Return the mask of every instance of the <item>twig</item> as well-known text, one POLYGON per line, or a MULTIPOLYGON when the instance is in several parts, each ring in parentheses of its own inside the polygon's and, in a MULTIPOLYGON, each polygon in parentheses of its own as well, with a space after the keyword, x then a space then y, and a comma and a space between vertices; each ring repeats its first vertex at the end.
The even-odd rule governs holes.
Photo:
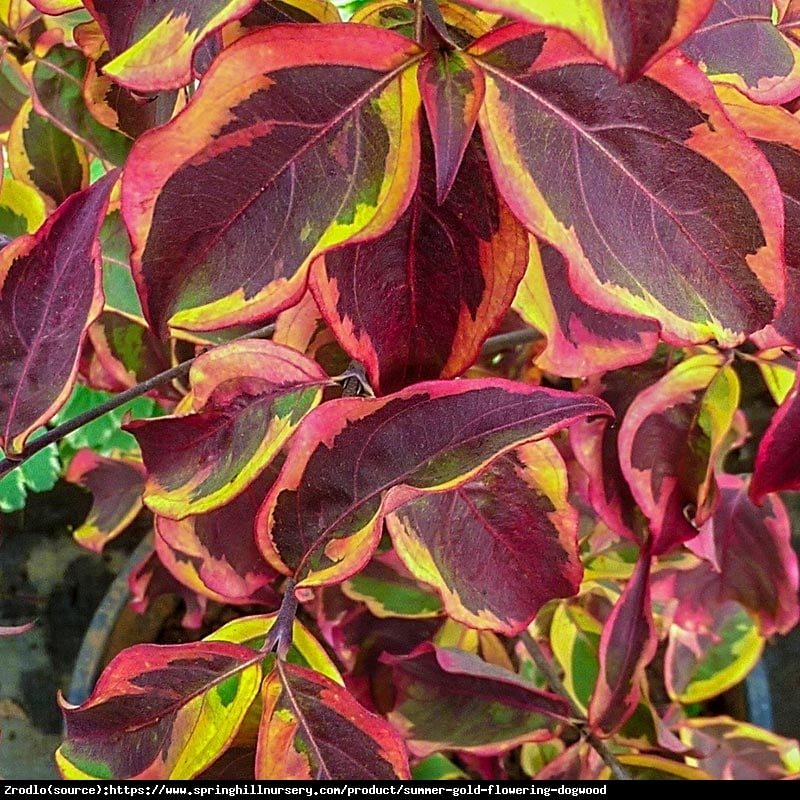
MULTIPOLYGON (((581 710, 571 697, 556 671, 544 654, 538 644, 527 631, 523 631, 520 638, 537 667, 544 676, 551 689, 568 701, 571 715, 580 723, 587 722, 581 710)), ((584 724, 579 724, 578 726, 586 740, 600 756, 604 762, 610 769, 615 778, 619 780, 632 780, 631 776, 608 747, 604 741, 585 728, 584 724)))
MULTIPOLYGON (((197 355, 136 385, 83 412, 51 429, 30 443, 18 457, 0 459, 0 478, 23 463, 41 450, 87 424, 164 383, 185 375, 189 370, 197 357, 197 355)), ((232 341, 263 337, 273 334, 275 327, 273 323, 264 327, 236 338, 232 341)))

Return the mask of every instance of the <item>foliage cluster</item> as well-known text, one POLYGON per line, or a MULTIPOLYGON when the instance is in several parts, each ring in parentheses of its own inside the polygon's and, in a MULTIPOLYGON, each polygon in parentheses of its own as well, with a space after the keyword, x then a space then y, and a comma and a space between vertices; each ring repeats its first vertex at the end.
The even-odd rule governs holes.
MULTIPOLYGON (((65 778, 674 777, 781 778, 800 770, 799 744, 730 717, 697 715, 706 702, 743 680, 768 640, 798 622, 798 569, 781 492, 800 489, 800 424, 796 356, 800 340, 800 118, 800 4, 793 0, 640 2, 520 0, 370 0, 338 9, 327 0, 5 0, 0 3, 0 127, 6 169, 0 198, 0 398, 0 442, 7 481, 48 445, 51 467, 92 492, 95 504, 76 538, 97 552, 139 513, 153 514, 154 550, 130 578, 140 608, 168 590, 184 597, 187 626, 200 626, 210 602, 236 607, 241 614, 198 642, 136 645, 114 658, 80 706, 61 701, 67 733, 55 757, 65 778), (151 404, 98 437, 63 443, 66 432, 144 393, 151 404), (77 394, 92 389, 112 397, 75 418, 77 394), (753 413, 753 398, 771 397, 766 426, 753 413)), ((22 501, 23 478, 4 486, 7 508, 22 501)))

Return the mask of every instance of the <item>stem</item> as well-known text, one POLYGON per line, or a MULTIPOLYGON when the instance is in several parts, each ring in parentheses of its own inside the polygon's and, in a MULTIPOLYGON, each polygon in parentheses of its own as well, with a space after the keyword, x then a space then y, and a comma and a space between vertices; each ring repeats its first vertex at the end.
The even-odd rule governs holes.
MULTIPOLYGON (((116 395, 104 402, 72 418, 50 430, 26 446, 18 457, 0 459, 0 478, 20 465, 46 447, 96 419, 155 388, 160 385, 186 374, 198 356, 195 356, 132 387, 116 395)), ((238 341, 243 339, 264 337, 273 333, 275 328, 274 323, 231 340, 238 341)))
POLYGON ((520 638, 537 667, 541 671, 550 687, 568 702, 571 714, 577 722, 577 726, 586 740, 599 755, 617 780, 632 780, 631 776, 608 747, 606 743, 585 727, 587 721, 580 709, 571 697, 559 676, 537 643, 527 631, 523 631, 520 638))
MULTIPOLYGON (((51 444, 57 442, 74 431, 162 384, 187 374, 197 355, 124 391, 88 410, 53 428, 27 445, 19 456, 0 459, 0 478, 19 466, 34 455, 51 444)), ((539 333, 533 329, 524 329, 491 337, 485 342, 481 352, 484 357, 520 344, 531 341, 539 337, 539 333)), ((237 341, 252 338, 261 338, 271 335, 275 329, 274 323, 230 340, 237 341)))
POLYGON ((422 45, 423 36, 425 15, 422 0, 416 0, 415 5, 415 23, 414 30, 415 28, 414 38, 415 42, 422 45))

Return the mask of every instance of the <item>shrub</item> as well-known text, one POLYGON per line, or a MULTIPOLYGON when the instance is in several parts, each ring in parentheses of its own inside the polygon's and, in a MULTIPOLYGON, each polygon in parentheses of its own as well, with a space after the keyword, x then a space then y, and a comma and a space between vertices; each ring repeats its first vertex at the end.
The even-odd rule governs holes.
POLYGON ((0 224, 10 242, 0 252, 0 440, 5 474, 60 441, 51 468, 93 491, 94 505, 77 538, 98 551, 144 507, 153 515, 154 549, 131 578, 139 608, 167 588, 184 596, 187 625, 199 625, 210 600, 240 609, 239 615, 198 642, 136 645, 113 659, 81 705, 64 702, 65 740, 55 756, 63 776, 129 778, 700 777, 779 778, 798 770, 798 743, 703 709, 752 670, 768 638, 798 623, 798 571, 781 492, 800 489, 795 353, 800 342, 798 256, 794 251, 800 175, 800 73, 794 4, 686 2, 628 5, 490 0, 350 3, 344 14, 326 0, 216 0, 207 3, 22 0, 5 5, 0 25, 7 172, 0 200, 0 224), (65 434, 145 393, 154 401, 117 432, 65 446, 65 434), (86 387, 111 394, 82 414, 63 420, 64 402, 86 387))

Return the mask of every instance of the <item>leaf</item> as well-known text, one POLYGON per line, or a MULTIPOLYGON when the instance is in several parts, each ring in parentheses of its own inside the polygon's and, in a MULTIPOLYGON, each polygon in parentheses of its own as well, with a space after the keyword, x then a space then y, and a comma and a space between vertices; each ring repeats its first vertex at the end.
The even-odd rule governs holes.
POLYGON ((181 520, 173 520, 160 516, 155 518, 156 550, 162 562, 176 578, 193 590, 219 602, 239 604, 250 603, 265 603, 274 607, 278 602, 278 596, 270 587, 278 575, 264 560, 256 547, 251 534, 256 513, 263 498, 276 477, 278 465, 273 461, 249 486, 226 505, 200 515, 189 516, 181 520))
POLYGON ((159 515, 177 519, 211 510, 227 503, 250 484, 270 462, 305 415, 321 400, 322 387, 330 381, 317 364, 291 349, 263 340, 246 340, 222 345, 199 356, 192 365, 189 375, 194 413, 133 422, 124 428, 135 436, 140 446, 148 477, 145 492, 145 504, 159 515))
POLYGON ((0 511, 7 513, 24 508, 26 504, 26 499, 29 491, 38 492, 48 491, 54 487, 61 474, 62 466, 57 447, 53 444, 48 446, 17 466, 0 479, 0 511))
POLYGON ((706 19, 682 45, 682 51, 698 63, 711 80, 730 84, 756 102, 777 105, 787 102, 800 94, 800 48, 791 35, 792 22, 784 19, 776 23, 772 19, 778 5, 768 0, 739 0, 735 2, 715 3, 706 19))
POLYGON ((385 394, 421 380, 459 375, 474 362, 487 335, 496 328, 510 306, 516 286, 523 274, 527 257, 527 235, 496 193, 487 164, 475 142, 466 148, 462 168, 445 202, 437 207, 433 153, 429 136, 423 136, 419 184, 409 206, 395 225, 382 236, 328 252, 312 265, 310 287, 327 322, 351 357, 364 364, 373 389, 385 394))
POLYGON ((299 586, 324 585, 338 582, 358 572, 370 558, 379 540, 383 516, 421 494, 451 490, 468 480, 504 452, 524 442, 545 437, 586 415, 609 413, 601 400, 499 380, 485 379, 422 383, 381 399, 344 398, 327 402, 309 416, 293 438, 284 468, 262 506, 256 526, 257 543, 269 562, 282 573, 293 575, 299 586))
POLYGON ((577 513, 568 505, 566 467, 554 444, 546 440, 523 446, 498 459, 476 477, 451 491, 427 495, 407 503, 387 517, 387 525, 397 552, 414 576, 433 585, 442 596, 449 616, 467 625, 512 636, 526 629, 543 604, 552 599, 576 594, 583 573, 577 551, 577 513))
POLYGON ((83 94, 83 86, 88 67, 88 61, 81 51, 57 42, 37 58, 31 74, 32 96, 34 107, 37 113, 48 118, 63 131, 101 159, 118 166, 124 164, 131 144, 125 136, 100 124, 89 112, 83 94))
POLYGON ((263 655, 243 646, 220 642, 197 642, 183 645, 139 645, 126 649, 106 667, 88 700, 79 706, 72 706, 59 697, 65 723, 65 740, 55 754, 63 778, 159 779, 190 779, 211 763, 229 743, 258 692, 263 655))
POLYGON ((585 302, 607 312, 648 317, 661 323, 663 338, 674 345, 713 339, 727 347, 770 322, 783 297, 782 219, 779 187, 759 150, 729 119, 700 70, 675 53, 661 59, 638 82, 620 85, 611 71, 596 63, 565 34, 512 23, 480 39, 468 50, 484 70, 487 90, 478 120, 497 185, 513 212, 533 234, 556 247, 568 261, 570 286, 585 302))
POLYGON ((27 88, 19 67, 12 58, 3 58, 0 62, 0 131, 7 132, 19 112, 28 96, 27 88))
POLYGON ((116 173, 111 173, 90 188, 72 196, 53 213, 35 235, 20 236, 0 251, 0 350, 4 355, 4 367, 0 375, 0 446, 10 455, 21 454, 28 436, 64 403, 74 382, 81 345, 88 325, 101 310, 100 263, 97 236, 111 189, 117 177, 116 173))
POLYGON ((324 249, 357 236, 376 235, 392 224, 414 189, 418 140, 416 120, 419 102, 415 81, 416 45, 395 34, 363 25, 280 25, 257 31, 230 46, 214 63, 187 108, 166 126, 143 135, 136 143, 126 166, 122 209, 133 243, 132 265, 148 321, 163 336, 168 326, 204 330, 265 318, 297 302, 305 289, 306 265, 324 249), (294 102, 301 85, 303 102, 294 102))
POLYGON ((110 458, 98 455, 90 449, 80 449, 72 459, 64 477, 67 481, 87 488, 93 494, 93 503, 86 520, 72 534, 80 545, 99 553, 107 543, 121 533, 134 519, 142 507, 142 492, 144 487, 145 471, 140 461, 124 457, 110 458))
POLYGON ((37 190, 48 202, 51 208, 59 205, 72 194, 86 188, 90 179, 87 157, 83 147, 46 118, 34 113, 31 100, 27 100, 11 127, 8 143, 8 159, 12 174, 24 183, 37 190))
POLYGON ((592 729, 607 736, 618 730, 635 711, 641 694, 640 685, 646 667, 656 654, 657 642, 650 602, 650 580, 651 556, 647 550, 642 550, 633 573, 621 594, 604 626, 600 641, 600 669, 595 690, 590 700, 588 716, 592 729))
POLYGON ((700 532, 697 540, 690 543, 691 549, 712 564, 719 598, 736 600, 757 617, 762 636, 768 637, 776 633, 788 633, 800 620, 798 560, 791 543, 791 523, 779 496, 764 497, 761 507, 756 507, 749 498, 746 482, 737 476, 721 475, 719 479, 721 492, 719 507, 700 532))
POLYGON ((561 27, 570 32, 600 60, 604 62, 624 80, 635 80, 658 58, 681 43, 702 21, 714 4, 714 0, 674 0, 664 3, 657 0, 641 0, 631 3, 603 0, 575 0, 568 4, 554 0, 532 3, 527 0, 468 0, 470 5, 507 15, 512 18, 539 24, 561 27))
POLYGON ((77 0, 28 0, 30 4, 43 13, 50 15, 58 15, 81 9, 82 3, 77 0))
MULTIPOLYGON (((33 233, 41 226, 46 216, 46 209, 42 197, 31 187, 7 175, 0 186, 0 231, 9 240, 26 233, 33 233)), ((0 248, 8 243, 5 238, 0 242, 0 248)))
POLYGON ((717 606, 712 612, 713 622, 711 628, 684 629, 675 625, 670 626, 664 669, 667 690, 671 699, 685 704, 698 703, 709 700, 720 695, 742 681, 757 663, 763 651, 764 641, 755 625, 741 606, 736 603, 728 602, 717 606))
POLYGON ((129 317, 144 320, 141 305, 131 271, 130 262, 131 245, 119 208, 108 213, 101 229, 100 238, 103 261, 103 283, 106 309, 121 312, 129 317))
POLYGON ((728 434, 731 429, 740 394, 738 379, 724 354, 715 352, 691 356, 676 366, 660 380, 638 394, 630 406, 621 424, 618 443, 621 468, 637 503, 649 520, 655 555, 668 552, 678 544, 695 536, 697 528, 709 518, 718 501, 716 470, 729 444, 728 434))
POLYGON ((480 106, 483 100, 484 86, 483 73, 469 56, 463 52, 439 50, 428 54, 419 66, 418 81, 435 152, 436 178, 436 201, 439 206, 443 204, 453 185, 476 123, 480 106))
POLYGON ((389 718, 406 736, 408 749, 416 756, 424 757, 440 749, 451 749, 484 755, 494 755, 505 752, 521 742, 550 740, 554 723, 568 716, 568 703, 562 698, 536 688, 512 672, 486 663, 477 656, 458 650, 438 648, 427 642, 407 656, 383 656, 382 661, 392 666, 398 701, 389 718))
POLYGON ((780 491, 800 489, 800 465, 797 458, 798 447, 800 443, 800 373, 789 394, 772 417, 758 447, 753 475, 749 489, 749 493, 754 502, 760 504, 768 493, 780 491))
POLYGON ((560 252, 546 243, 538 244, 531 236, 529 261, 525 275, 517 290, 513 307, 525 321, 543 333, 548 341, 546 347, 536 358, 536 363, 541 369, 560 376, 583 377, 646 361, 654 352, 658 339, 658 325, 651 320, 601 311, 584 302, 572 289, 566 276, 568 270, 566 262, 560 252))
POLYGON ((723 716, 707 719, 690 719, 683 722, 680 727, 681 738, 698 750, 706 752, 708 756, 695 760, 698 766, 717 780, 774 780, 789 777, 796 777, 800 769, 800 749, 797 740, 785 738, 750 724, 723 716))
POLYGON ((243 15, 256 4, 256 0, 213 0, 199 4, 186 0, 141 0, 86 0, 85 5, 102 29, 110 48, 112 59, 104 68, 104 72, 127 88, 146 93, 184 86, 192 80, 192 55, 199 42, 207 35, 224 24, 243 15))
MULTIPOLYGON (((747 133, 768 160, 777 177, 783 195, 785 224, 786 231, 797 231, 800 227, 800 182, 797 177, 800 166, 800 120, 783 108, 756 104, 747 99, 738 91, 726 86, 719 86, 717 92, 732 119, 747 133)), ((800 250, 794 236, 789 235, 786 241, 787 280, 785 304, 770 327, 752 337, 762 347, 772 347, 787 344, 800 346, 800 316, 796 313, 800 300, 800 250)))
POLYGON ((277 661, 262 685, 263 709, 261 732, 256 757, 256 778, 260 780, 320 779, 327 780, 385 780, 410 779, 407 755, 401 739, 386 721, 362 708, 348 691, 324 676, 298 666, 277 661))

